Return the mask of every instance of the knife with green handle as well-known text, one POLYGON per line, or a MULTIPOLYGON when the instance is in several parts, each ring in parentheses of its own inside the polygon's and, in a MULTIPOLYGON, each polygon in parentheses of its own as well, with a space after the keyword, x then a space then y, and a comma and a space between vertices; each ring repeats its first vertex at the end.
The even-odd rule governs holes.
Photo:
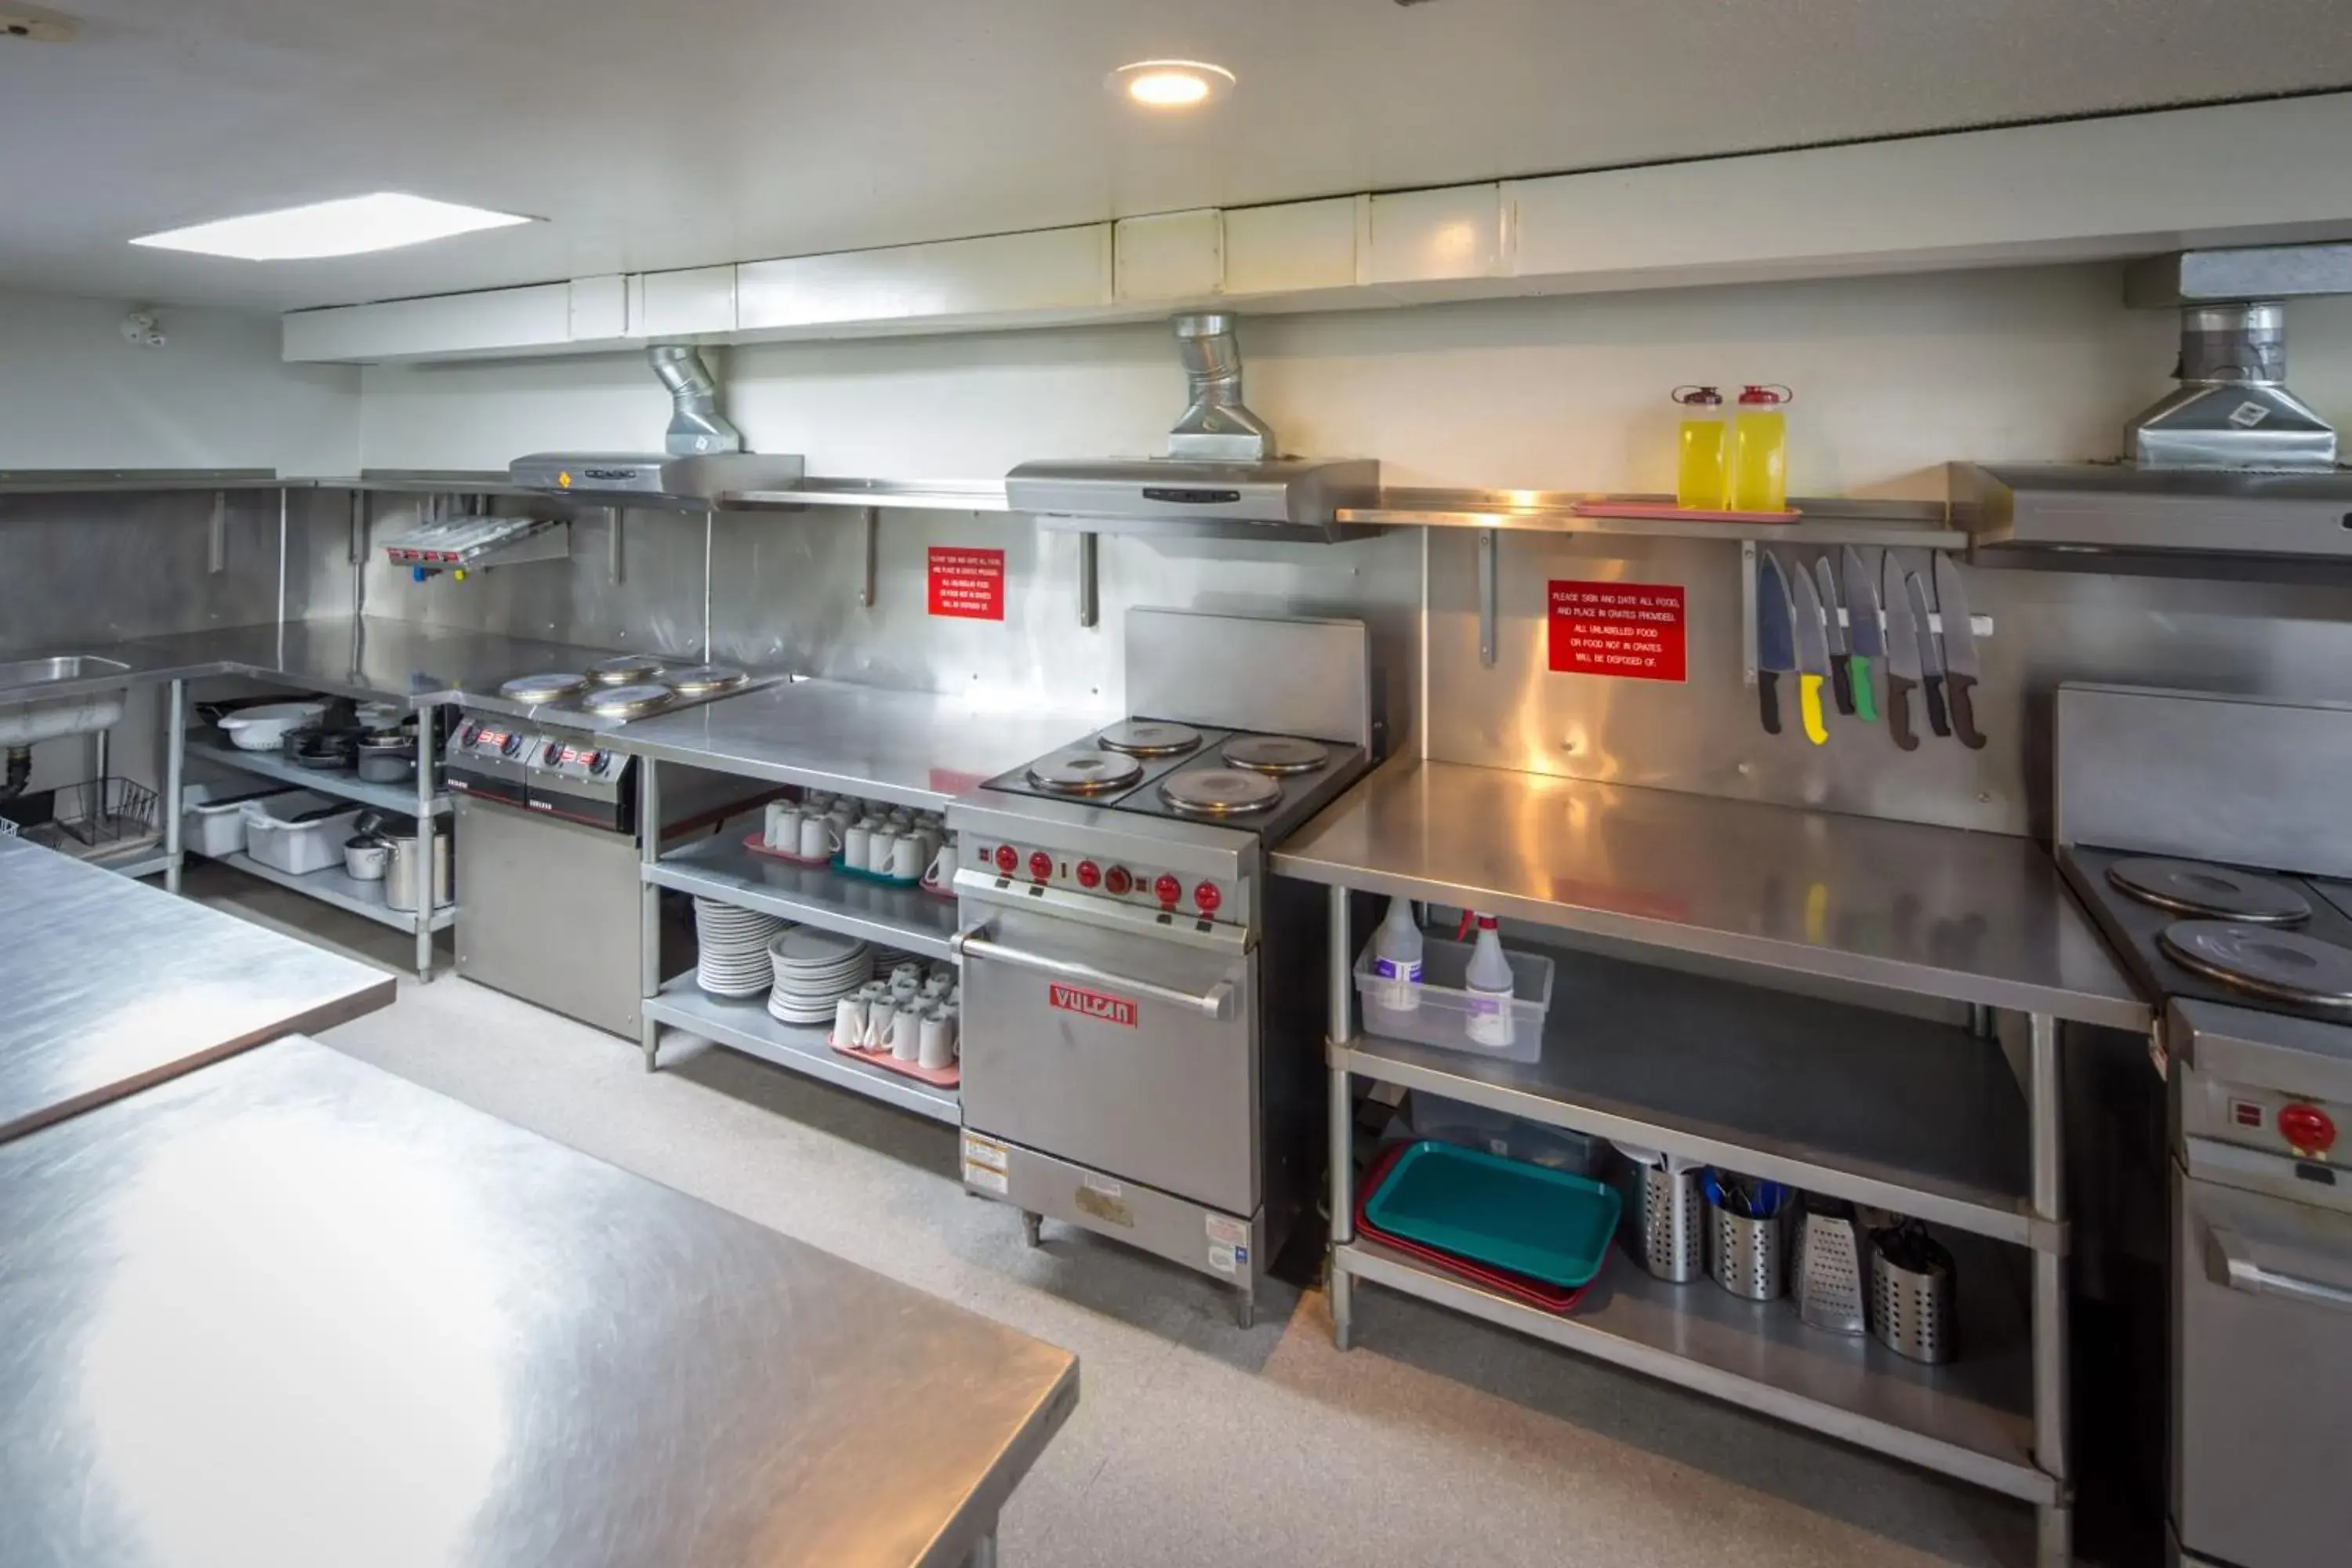
POLYGON ((1885 643, 1876 584, 1859 551, 1851 545, 1842 548, 1842 565, 1850 629, 1851 683, 1857 716, 1866 722, 1876 722, 1877 715, 1870 660, 1884 657, 1885 643))
POLYGON ((1907 595, 1904 592, 1904 570, 1896 552, 1889 548, 1882 556, 1882 581, 1885 591, 1885 643, 1887 664, 1887 710, 1891 731, 1900 750, 1916 751, 1920 743, 1911 726, 1908 697, 1921 688, 1921 666, 1907 595))

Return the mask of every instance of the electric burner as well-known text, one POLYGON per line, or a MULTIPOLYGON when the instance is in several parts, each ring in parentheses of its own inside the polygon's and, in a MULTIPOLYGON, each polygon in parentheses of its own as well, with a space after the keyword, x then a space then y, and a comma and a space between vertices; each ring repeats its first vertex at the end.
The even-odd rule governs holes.
POLYGON ((615 686, 646 683, 660 676, 665 667, 661 659, 646 655, 625 654, 596 662, 588 668, 589 679, 596 684, 615 686))
POLYGON ((1262 773, 1283 776, 1310 773, 1322 766, 1330 755, 1328 748, 1318 742, 1297 737, 1268 735, 1239 736, 1226 743, 1220 753, 1227 764, 1262 773))
POLYGON ((732 689, 746 684, 749 679, 748 673, 740 668, 717 664, 702 664, 669 671, 661 678, 667 687, 680 696, 701 697, 732 689))
POLYGON ((1203 739, 1201 731, 1188 725, 1171 721, 1130 719, 1109 726, 1099 732, 1096 742, 1102 748, 1139 757, 1163 757, 1186 754, 1199 748, 1203 739))
POLYGON ((1077 795, 1093 795, 1129 786, 1142 775, 1142 765, 1134 756, 1113 752, 1076 750, 1055 753, 1030 765, 1025 776, 1035 788, 1055 794, 1077 795))
POLYGON ((2177 859, 2140 858, 2117 861, 2106 868, 2107 880, 2125 893, 2157 908, 2217 921, 2268 925, 2290 925, 2307 920, 2312 912, 2311 902, 2294 888, 2283 882, 2236 868, 2177 859))
POLYGON ((1162 782, 1160 792, 1167 805, 1180 814, 1192 816, 1218 817, 1263 812, 1278 804, 1284 796, 1281 784, 1265 773, 1237 769, 1210 768, 1180 773, 1162 782))
POLYGON ((582 705, 587 711, 602 717, 625 720, 640 717, 666 706, 674 700, 677 694, 669 685, 638 684, 602 689, 583 700, 582 705))
POLYGON ((520 677, 506 682, 499 689, 500 695, 516 701, 531 704, 557 701, 575 695, 588 687, 588 679, 582 674, 568 672, 548 672, 520 677))
POLYGON ((2331 1007, 2352 1007, 2352 949, 2273 927, 2220 921, 2182 921, 2167 927, 2158 940, 2168 955, 2193 970, 2259 995, 2290 1003, 2331 1007))

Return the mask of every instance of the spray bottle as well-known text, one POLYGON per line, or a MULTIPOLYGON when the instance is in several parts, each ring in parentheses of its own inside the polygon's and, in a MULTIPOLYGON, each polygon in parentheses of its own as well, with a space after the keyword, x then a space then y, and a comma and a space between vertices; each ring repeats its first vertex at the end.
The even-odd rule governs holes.
POLYGON ((1464 986, 1471 1000, 1466 1026, 1469 1038, 1479 1046, 1505 1049, 1514 1043, 1516 1019, 1513 1005, 1515 984, 1513 973, 1500 943, 1497 917, 1465 910, 1455 940, 1468 932, 1475 919, 1477 932, 1464 986))
POLYGON ((1370 994, 1374 1005, 1393 1012, 1416 1012, 1421 1005, 1421 985, 1423 976, 1423 935, 1413 918, 1411 900, 1393 897, 1375 939, 1371 971, 1375 983, 1370 994))

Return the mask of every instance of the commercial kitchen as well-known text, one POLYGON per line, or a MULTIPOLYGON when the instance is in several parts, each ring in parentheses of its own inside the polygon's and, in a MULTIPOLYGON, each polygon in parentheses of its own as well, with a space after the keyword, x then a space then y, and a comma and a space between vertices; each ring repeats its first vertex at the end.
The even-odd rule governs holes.
POLYGON ((379 9, 0 5, 0 1568, 58 1564, 1925 1563, 2306 1568, 2352 1552, 2352 1215, 2338 1133, 2352 1100, 2352 38, 2321 4, 2070 12, 1396 5, 795 7, 379 9))

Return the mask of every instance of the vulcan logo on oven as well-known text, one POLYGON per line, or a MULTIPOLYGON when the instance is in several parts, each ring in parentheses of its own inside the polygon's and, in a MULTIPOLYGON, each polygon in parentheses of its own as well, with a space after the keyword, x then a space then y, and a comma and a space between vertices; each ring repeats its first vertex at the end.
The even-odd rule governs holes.
POLYGON ((1054 984, 1049 986, 1049 1001, 1054 1008, 1075 1012, 1094 1020, 1133 1027, 1137 1025, 1136 1010, 1132 1002, 1065 984, 1054 984))

